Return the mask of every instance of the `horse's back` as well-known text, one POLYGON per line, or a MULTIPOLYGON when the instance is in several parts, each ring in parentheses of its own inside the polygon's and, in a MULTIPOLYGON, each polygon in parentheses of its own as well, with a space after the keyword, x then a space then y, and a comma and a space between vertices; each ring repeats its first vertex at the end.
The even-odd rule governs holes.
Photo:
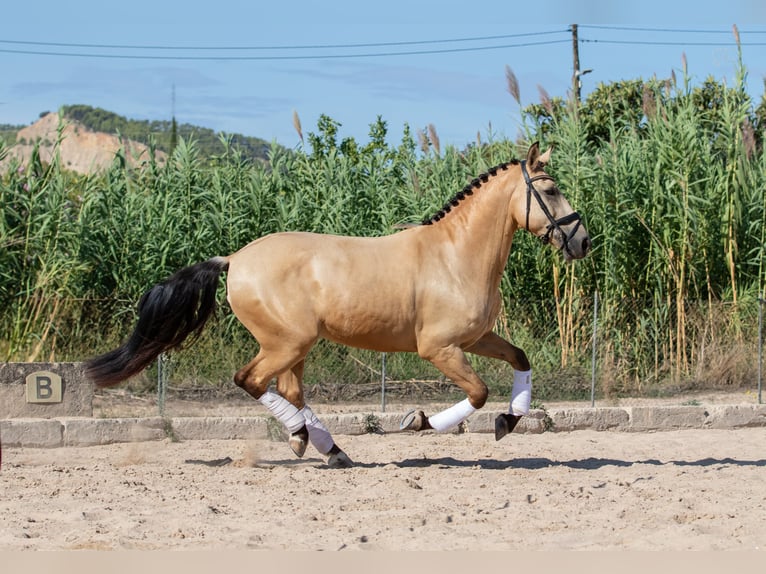
POLYGON ((265 236, 252 242, 229 257, 230 274, 248 276, 250 281, 255 273, 271 281, 294 279, 330 281, 331 277, 348 280, 353 277, 366 282, 391 273, 405 265, 402 257, 411 256, 407 249, 397 245, 399 241, 391 240, 396 236, 370 237, 355 237, 303 232, 282 232, 265 236))

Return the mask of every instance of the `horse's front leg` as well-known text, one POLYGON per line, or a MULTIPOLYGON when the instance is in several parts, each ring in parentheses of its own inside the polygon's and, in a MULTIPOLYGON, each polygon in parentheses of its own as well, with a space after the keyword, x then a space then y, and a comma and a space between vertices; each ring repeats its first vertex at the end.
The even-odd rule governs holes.
POLYGON ((503 360, 511 364, 514 369, 514 377, 511 400, 509 406, 509 412, 499 415, 495 422, 495 437, 497 441, 513 431, 521 417, 529 413, 531 402, 531 370, 529 360, 524 352, 493 332, 489 332, 484 335, 473 345, 465 350, 466 352, 503 360))
POLYGON ((467 398, 449 408, 430 417, 426 417, 423 411, 412 411, 406 414, 400 425, 401 430, 419 430, 433 429, 439 432, 443 432, 461 423, 477 410, 483 407, 488 397, 488 390, 486 385, 472 368, 461 348, 453 345, 433 349, 422 346, 418 351, 420 356, 429 361, 463 390, 465 391, 467 398))
POLYGON ((336 444, 329 431, 313 412, 311 408, 305 404, 302 381, 305 361, 301 361, 297 364, 277 377, 277 389, 280 395, 297 408, 305 421, 305 425, 300 429, 292 434, 290 438, 290 444, 297 456, 302 456, 305 452, 308 441, 322 454, 328 457, 328 465, 337 468, 343 468, 352 466, 352 461, 336 444))

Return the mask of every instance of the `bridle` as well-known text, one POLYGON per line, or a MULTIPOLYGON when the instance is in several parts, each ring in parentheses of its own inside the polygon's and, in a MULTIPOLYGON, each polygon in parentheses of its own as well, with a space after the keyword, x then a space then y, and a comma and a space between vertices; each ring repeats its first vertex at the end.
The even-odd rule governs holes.
POLYGON ((561 248, 566 251, 568 255, 574 256, 569 247, 569 242, 574 236, 581 224, 581 216, 575 211, 559 219, 554 219, 548 208, 539 193, 533 185, 534 181, 547 179, 551 180, 555 179, 546 174, 541 174, 530 178, 526 166, 526 159, 520 162, 522 172, 527 186, 526 228, 529 232, 529 220, 531 205, 531 197, 533 194, 549 222, 546 232, 541 238, 544 244, 548 244, 554 230, 559 232, 563 240, 561 248), (576 222, 569 234, 565 233, 561 226, 567 225, 576 222))

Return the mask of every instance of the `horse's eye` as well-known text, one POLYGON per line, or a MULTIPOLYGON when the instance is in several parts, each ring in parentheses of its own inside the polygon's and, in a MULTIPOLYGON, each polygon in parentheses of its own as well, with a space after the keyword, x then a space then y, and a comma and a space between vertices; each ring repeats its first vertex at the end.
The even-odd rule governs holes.
POLYGON ((558 188, 554 187, 552 187, 544 190, 544 194, 545 193, 550 196, 553 196, 557 194, 558 192, 558 188))

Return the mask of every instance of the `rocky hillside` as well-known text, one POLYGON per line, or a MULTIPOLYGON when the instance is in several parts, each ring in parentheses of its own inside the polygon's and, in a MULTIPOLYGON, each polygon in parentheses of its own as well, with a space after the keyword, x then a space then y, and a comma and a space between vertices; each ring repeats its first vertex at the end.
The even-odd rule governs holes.
MULTIPOLYGON (((59 150, 62 166, 66 169, 83 174, 99 172, 113 163, 116 152, 121 148, 125 148, 130 166, 137 166, 148 160, 149 149, 146 145, 109 134, 91 131, 77 121, 64 119, 63 139, 59 150)), ((17 158, 24 163, 29 162, 36 141, 40 143, 39 149, 43 161, 50 162, 58 136, 59 116, 50 112, 33 124, 20 130, 17 135, 16 142, 9 150, 8 157, 0 163, 0 169, 6 169, 11 158, 17 158)), ((163 164, 167 159, 167 153, 157 150, 155 156, 157 162, 163 164)))

